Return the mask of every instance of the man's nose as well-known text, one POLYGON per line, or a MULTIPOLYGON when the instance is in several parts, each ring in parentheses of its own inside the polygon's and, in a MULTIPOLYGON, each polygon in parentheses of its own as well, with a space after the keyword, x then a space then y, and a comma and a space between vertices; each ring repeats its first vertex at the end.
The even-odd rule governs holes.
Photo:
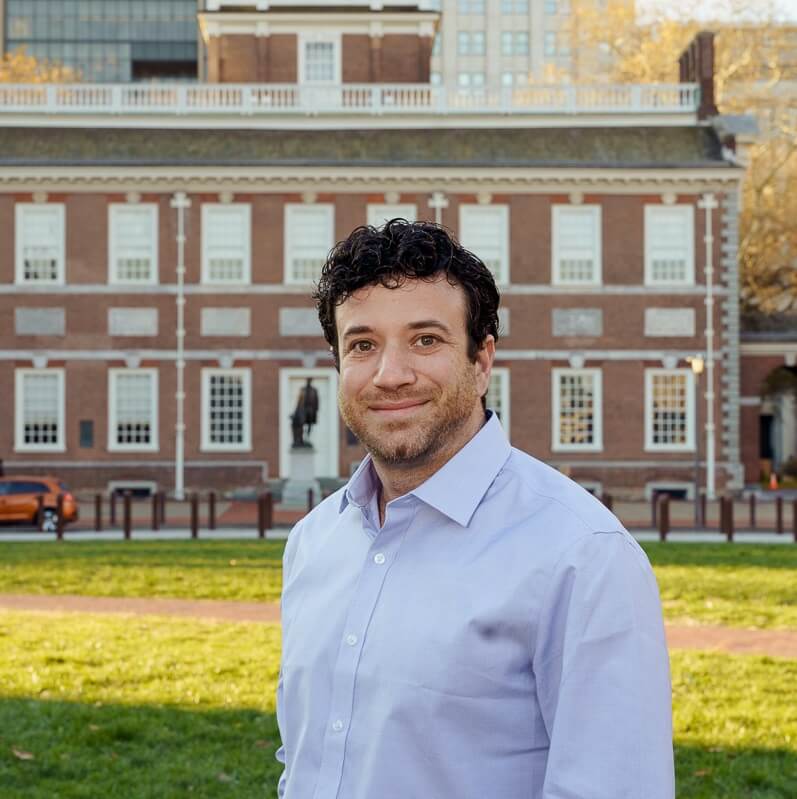
POLYGON ((402 347, 396 346, 386 346, 381 355, 376 372, 373 378, 373 384, 379 388, 394 389, 400 386, 410 384, 415 381, 415 374, 412 364, 411 354, 402 347))

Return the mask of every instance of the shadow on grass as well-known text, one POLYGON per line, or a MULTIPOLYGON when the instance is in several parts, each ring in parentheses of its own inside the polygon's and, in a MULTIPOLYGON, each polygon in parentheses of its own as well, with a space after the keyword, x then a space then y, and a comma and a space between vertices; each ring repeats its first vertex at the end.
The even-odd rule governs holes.
POLYGON ((169 707, 85 704, 25 699, 0 699, 0 795, 5 799, 163 799, 170 797, 257 799, 274 799, 281 767, 273 756, 280 742, 275 716, 250 710, 189 709, 169 707))
MULTIPOLYGON (((26 699, 0 700, 0 782, 3 799, 157 799, 188 796, 204 799, 274 799, 280 768, 273 756, 280 740, 274 715, 245 710, 193 710, 169 707, 82 704, 26 699)), ((679 799, 789 799, 797 795, 797 752, 780 750, 732 750, 676 746, 676 764, 679 799)), ((454 797, 429 797, 433 799, 458 799, 454 797)))
POLYGON ((735 544, 731 546, 723 543, 642 542, 642 546, 654 566, 663 566, 667 565, 680 566, 760 567, 797 570, 797 545, 749 544, 735 544))

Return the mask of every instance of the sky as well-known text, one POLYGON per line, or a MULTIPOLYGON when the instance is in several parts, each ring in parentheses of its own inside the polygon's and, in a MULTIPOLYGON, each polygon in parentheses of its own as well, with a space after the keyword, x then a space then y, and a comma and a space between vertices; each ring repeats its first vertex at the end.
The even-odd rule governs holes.
POLYGON ((656 15, 676 9, 689 12, 684 14, 696 19, 725 18, 733 18, 737 15, 727 9, 744 7, 748 8, 754 16, 766 16, 770 8, 778 18, 787 21, 797 23, 797 0, 696 0, 637 0, 637 10, 646 16, 651 13, 656 15))

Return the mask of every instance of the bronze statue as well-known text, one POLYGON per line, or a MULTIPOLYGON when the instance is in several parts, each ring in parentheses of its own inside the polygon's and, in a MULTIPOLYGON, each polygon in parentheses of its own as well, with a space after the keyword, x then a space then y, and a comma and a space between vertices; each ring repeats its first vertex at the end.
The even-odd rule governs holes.
POLYGON ((312 386, 312 378, 308 378, 305 386, 301 388, 295 409, 291 417, 291 421, 293 440, 293 447, 308 447, 312 446, 309 438, 312 428, 317 422, 319 403, 318 391, 312 386))

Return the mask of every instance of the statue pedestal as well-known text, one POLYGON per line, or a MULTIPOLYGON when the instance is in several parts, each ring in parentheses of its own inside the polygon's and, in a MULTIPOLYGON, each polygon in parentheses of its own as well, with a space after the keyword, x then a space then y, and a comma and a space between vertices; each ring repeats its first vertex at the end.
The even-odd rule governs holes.
POLYGON ((318 504, 321 499, 321 489, 314 473, 315 448, 311 446, 292 447, 290 451, 290 474, 283 487, 281 505, 288 507, 299 507, 306 508, 308 503, 308 491, 312 489, 314 497, 314 504, 318 504))

